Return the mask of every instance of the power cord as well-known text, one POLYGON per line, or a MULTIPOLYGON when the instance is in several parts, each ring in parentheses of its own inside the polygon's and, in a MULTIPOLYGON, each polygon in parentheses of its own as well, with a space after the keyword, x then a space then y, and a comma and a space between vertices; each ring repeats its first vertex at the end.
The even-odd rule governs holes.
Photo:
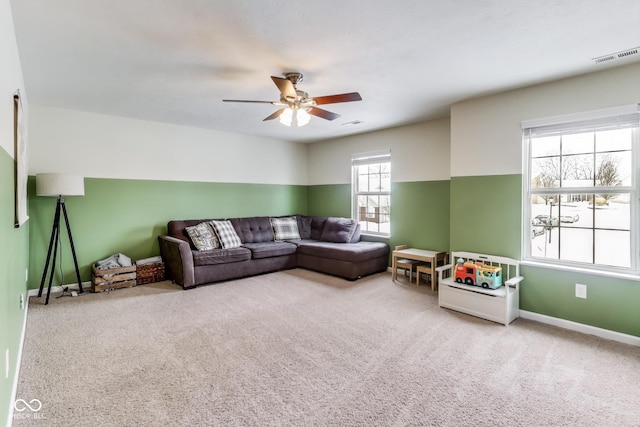
POLYGON ((69 291, 69 286, 65 286, 64 283, 63 257, 62 244, 62 239, 58 240, 59 263, 60 281, 60 285, 62 288, 62 293, 55 298, 61 298, 66 296, 71 297, 75 297, 79 295, 77 291, 69 291))

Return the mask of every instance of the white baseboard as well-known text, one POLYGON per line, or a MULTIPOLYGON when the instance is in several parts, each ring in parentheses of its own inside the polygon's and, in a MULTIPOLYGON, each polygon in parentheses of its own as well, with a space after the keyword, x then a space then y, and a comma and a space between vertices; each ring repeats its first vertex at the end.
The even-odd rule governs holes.
MULTIPOLYGON (((51 291, 53 293, 58 292, 62 292, 66 288, 70 290, 79 290, 79 287, 77 283, 72 284, 61 286, 52 286, 51 291)), ((28 292, 28 296, 37 296, 40 289, 30 289, 28 292)), ((83 290, 90 289, 91 285, 90 281, 82 282, 83 290)), ((43 290, 43 295, 46 295, 48 292, 47 286, 43 290)))
POLYGON ((21 335, 16 362, 15 374, 11 393, 10 410, 9 410, 7 426, 10 427, 12 426, 14 411, 14 403, 16 400, 17 390, 19 378, 23 349, 26 333, 26 328, 29 304, 29 298, 25 298, 24 307, 24 315, 21 335))
MULTIPOLYGON (((51 286, 51 293, 58 292, 63 292, 64 288, 76 291, 81 288, 77 283, 70 283, 72 284, 61 286, 51 286)), ((28 296, 33 297, 37 297, 39 289, 29 289, 28 296)), ((91 289, 91 282, 82 282, 82 288, 85 292, 89 289, 91 289)), ((45 295, 49 292, 46 286, 42 291, 42 295, 45 295)))
POLYGON ((622 343, 640 347, 640 337, 630 335, 609 330, 566 320, 545 315, 524 310, 520 310, 520 317, 531 320, 579 332, 622 343))

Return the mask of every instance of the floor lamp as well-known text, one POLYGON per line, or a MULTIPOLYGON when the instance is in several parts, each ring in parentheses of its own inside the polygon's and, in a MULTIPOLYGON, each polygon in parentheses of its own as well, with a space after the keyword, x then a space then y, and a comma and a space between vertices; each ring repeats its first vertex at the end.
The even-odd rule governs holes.
POLYGON ((82 286, 75 249, 65 203, 64 196, 84 196, 84 178, 80 176, 52 173, 36 174, 36 196, 44 196, 57 197, 57 201, 47 256, 38 294, 41 298, 49 266, 51 268, 45 305, 49 303, 49 297, 51 290, 60 238, 60 224, 61 214, 63 215, 69 239, 78 284, 80 293, 84 292, 82 286))

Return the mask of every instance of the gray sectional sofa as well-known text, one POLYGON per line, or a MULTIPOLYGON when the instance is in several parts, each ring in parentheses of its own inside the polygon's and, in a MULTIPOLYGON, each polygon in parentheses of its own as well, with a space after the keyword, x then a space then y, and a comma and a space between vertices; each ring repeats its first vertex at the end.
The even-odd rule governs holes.
POLYGON ((366 275, 387 270, 389 260, 389 247, 386 243, 361 241, 359 224, 352 219, 331 217, 292 215, 287 217, 250 217, 221 220, 202 219, 198 220, 174 220, 167 224, 167 235, 158 236, 161 254, 168 277, 186 289, 200 285, 282 270, 300 267, 354 280, 366 275), (232 226, 233 231, 222 228, 232 226))

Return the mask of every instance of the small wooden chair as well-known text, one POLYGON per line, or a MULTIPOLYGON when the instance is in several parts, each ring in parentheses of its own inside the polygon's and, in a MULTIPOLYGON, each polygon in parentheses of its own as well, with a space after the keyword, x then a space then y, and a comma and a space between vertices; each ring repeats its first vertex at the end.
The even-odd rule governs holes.
MULTIPOLYGON (((413 271, 414 273, 416 266, 422 263, 416 260, 412 260, 400 258, 398 258, 396 262, 396 268, 399 269, 404 270, 404 274, 409 277, 409 283, 412 283, 413 271)), ((408 245, 399 245, 395 246, 395 250, 399 250, 408 249, 408 245)))
POLYGON ((432 291, 436 291, 438 287, 438 280, 437 273, 433 273, 436 267, 442 266, 448 263, 448 254, 445 252, 439 252, 436 257, 435 266, 431 266, 430 263, 422 263, 417 267, 416 272, 416 283, 419 287, 421 274, 425 274, 427 281, 431 283, 431 287, 432 291))

